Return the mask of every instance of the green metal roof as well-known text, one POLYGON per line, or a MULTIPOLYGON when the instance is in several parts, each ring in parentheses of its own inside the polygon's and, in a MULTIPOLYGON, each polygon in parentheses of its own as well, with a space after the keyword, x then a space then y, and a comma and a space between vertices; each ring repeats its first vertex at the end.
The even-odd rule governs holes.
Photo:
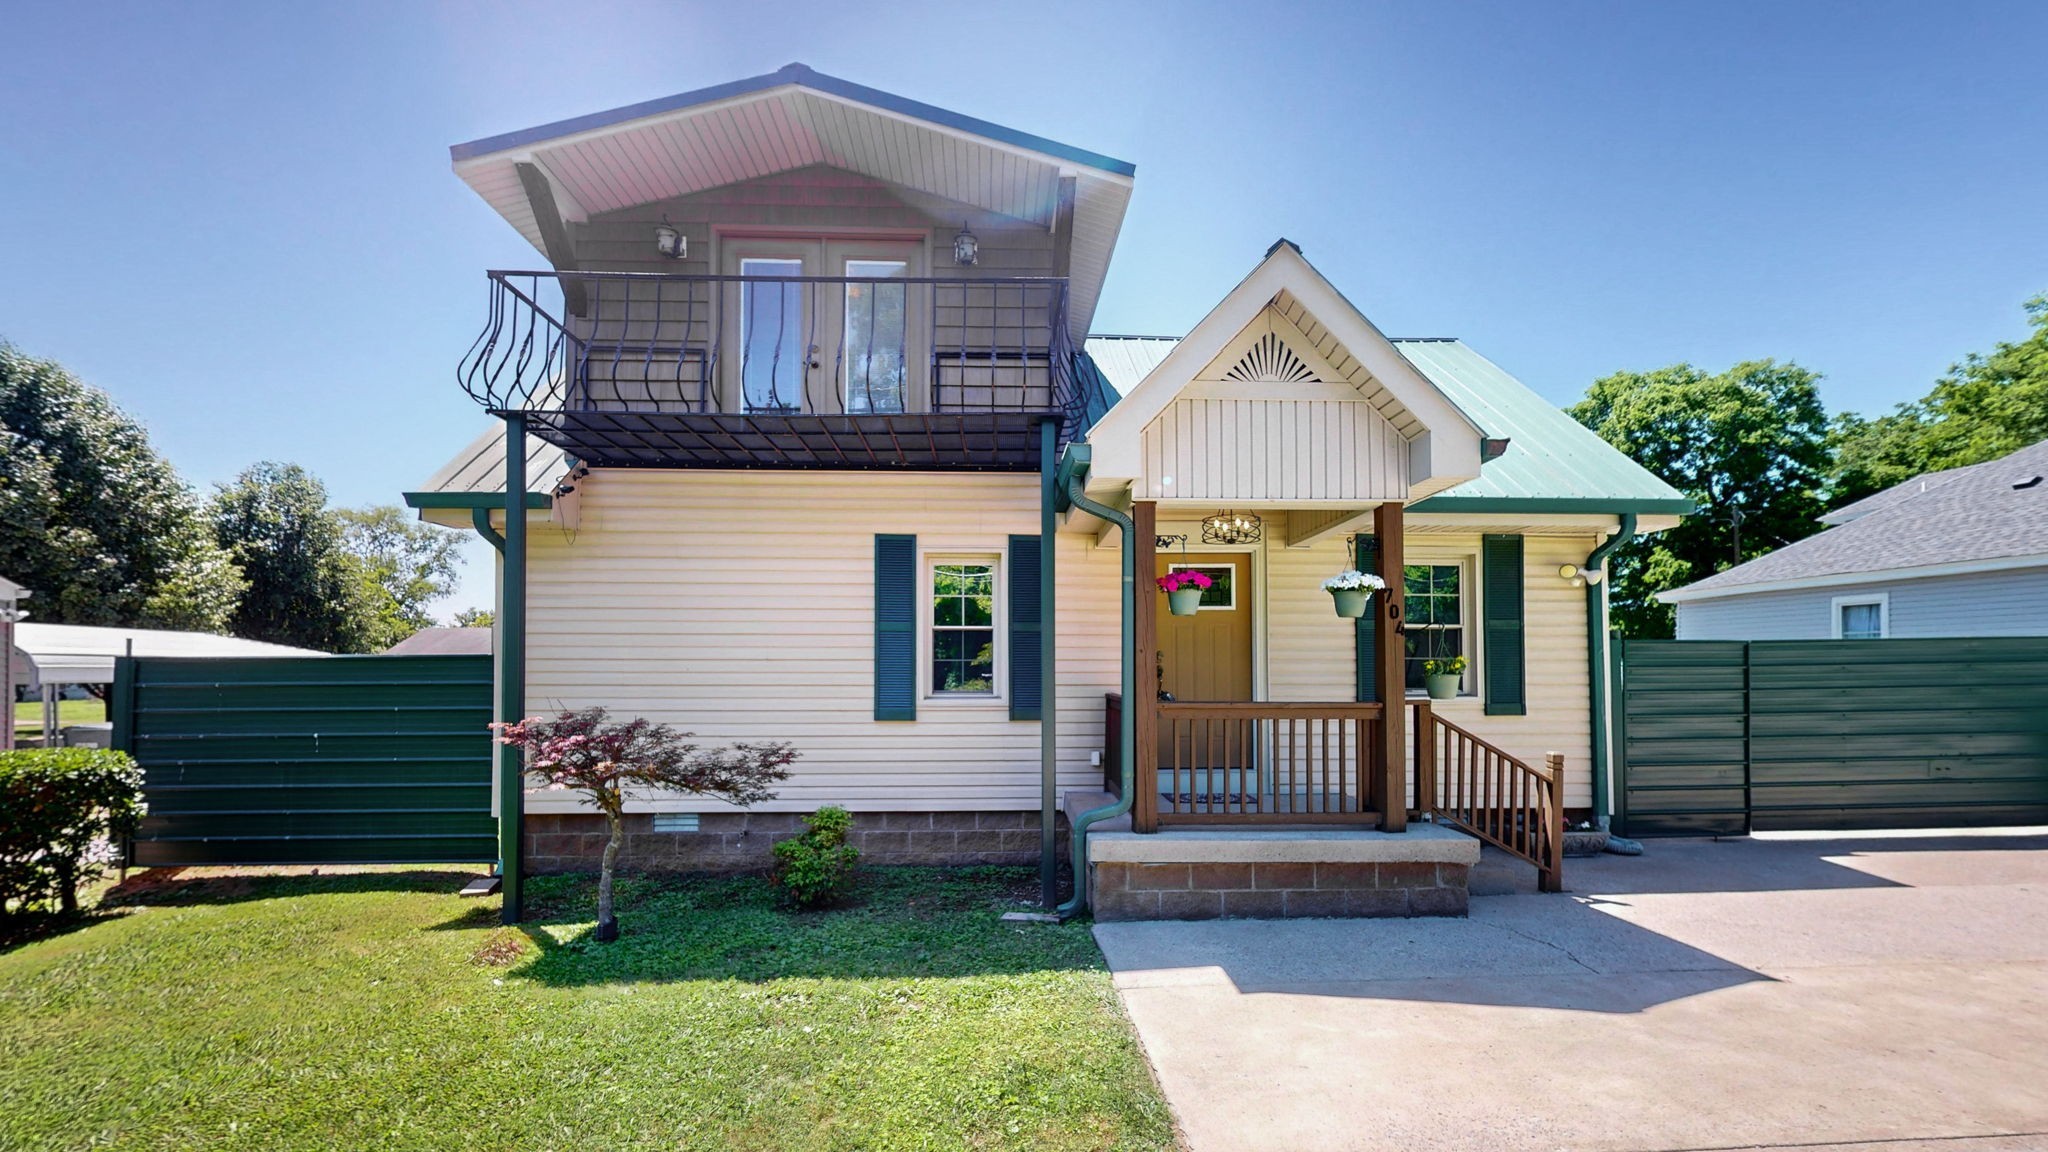
MULTIPOLYGON (((1480 477, 1415 504, 1414 511, 1452 512, 1605 513, 1685 514, 1693 510, 1691 501, 1480 354, 1456 339, 1393 339, 1394 346, 1491 438, 1507 438, 1506 453, 1482 466, 1480 477)), ((1171 351, 1174 341, 1163 337, 1090 337, 1085 349, 1119 394, 1127 393, 1171 351)))

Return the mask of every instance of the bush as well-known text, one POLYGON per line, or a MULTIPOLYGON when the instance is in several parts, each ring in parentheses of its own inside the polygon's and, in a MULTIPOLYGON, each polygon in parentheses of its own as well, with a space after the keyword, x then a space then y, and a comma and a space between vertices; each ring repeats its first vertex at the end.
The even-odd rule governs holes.
POLYGON ((133 833, 144 813, 141 770, 127 754, 88 747, 0 752, 0 914, 46 909, 54 901, 63 913, 76 913, 78 886, 103 873, 116 858, 121 840, 133 833))
POLYGON ((772 849, 776 862, 770 877, 791 904, 804 908, 817 908, 839 902, 851 891, 859 851, 846 842, 852 819, 845 809, 828 805, 803 820, 807 831, 797 837, 776 843, 772 849))

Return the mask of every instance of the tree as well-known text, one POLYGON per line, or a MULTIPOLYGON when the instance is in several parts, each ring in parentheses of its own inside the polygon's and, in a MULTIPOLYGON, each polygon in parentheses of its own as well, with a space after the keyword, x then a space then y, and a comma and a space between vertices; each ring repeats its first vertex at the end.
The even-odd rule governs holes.
POLYGON ((606 815, 610 833, 601 861, 595 939, 603 943, 617 938, 618 928, 613 905, 614 868, 624 837, 625 789, 634 788, 717 796, 744 807, 774 797, 771 785, 787 778, 797 752, 787 743, 741 743, 719 748, 702 748, 690 742, 691 735, 642 718, 614 723, 602 706, 560 712, 555 718, 529 717, 515 724, 492 723, 500 743, 520 749, 525 754, 527 771, 545 779, 547 789, 579 791, 606 815))
POLYGON ((426 606, 452 593, 458 574, 460 533, 409 519, 403 510, 393 505, 344 510, 334 513, 341 525, 343 546, 357 559, 362 585, 359 592, 365 601, 370 630, 370 651, 381 651, 435 622, 426 606))
POLYGON ((1971 354, 1950 369, 1926 396, 1872 420, 1844 413, 1831 429, 1835 458, 1831 474, 1833 501, 1839 506, 1927 472, 1990 461, 2048 437, 2048 294, 2027 301, 2025 307, 2032 333, 2025 341, 1999 343, 1989 355, 1971 354))
POLYGON ((138 626, 220 632, 227 629, 243 587, 241 574, 206 529, 199 500, 151 445, 144 427, 120 411, 105 393, 83 383, 54 361, 32 358, 0 342, 0 572, 35 591, 34 609, 38 619, 59 623, 138 626))
POLYGON ((1819 375, 1793 364, 1765 360, 1744 362, 1716 375, 1684 363, 1645 373, 1620 372, 1597 381, 1569 414, 1693 500, 1699 509, 1675 528, 1622 546, 1610 563, 1613 613, 1624 634, 1637 637, 1671 636, 1675 622, 1672 608, 1655 600, 1655 593, 1701 579, 1737 562, 1748 559, 1818 531, 1823 481, 1829 461, 1826 417, 1816 386, 1819 375))
POLYGON ((463 628, 490 628, 494 626, 495 614, 491 609, 467 608, 457 612, 453 618, 453 626, 463 628))
POLYGON ((375 622, 364 592, 367 580, 359 561, 345 548, 343 523, 326 508, 326 488, 300 466, 261 462, 243 471, 234 482, 220 486, 210 508, 215 538, 241 569, 248 585, 233 618, 233 632, 246 638, 337 652, 374 651, 375 622))

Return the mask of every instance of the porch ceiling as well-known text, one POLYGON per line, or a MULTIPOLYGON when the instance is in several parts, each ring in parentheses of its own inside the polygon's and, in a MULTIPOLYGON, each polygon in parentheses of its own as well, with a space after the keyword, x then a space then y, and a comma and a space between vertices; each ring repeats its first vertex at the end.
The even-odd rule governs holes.
POLYGON ((826 165, 1050 227, 1055 218, 1061 176, 1075 176, 1070 317, 1075 334, 1087 331, 1129 199, 1135 169, 1129 163, 829 76, 795 63, 777 72, 453 146, 450 150, 456 173, 545 255, 547 229, 516 169, 522 162, 541 170, 560 218, 574 220, 805 167, 826 165))

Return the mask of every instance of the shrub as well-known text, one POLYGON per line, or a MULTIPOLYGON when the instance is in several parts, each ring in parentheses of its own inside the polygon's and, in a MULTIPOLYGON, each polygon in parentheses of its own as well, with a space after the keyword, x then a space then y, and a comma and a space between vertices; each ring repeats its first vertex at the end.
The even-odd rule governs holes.
POLYGON ((845 809, 830 805, 803 819, 807 831, 796 837, 776 843, 772 849, 776 862, 770 877, 789 902, 801 908, 818 908, 841 901, 851 890, 859 851, 846 842, 853 818, 845 809))
POLYGON ((62 913, 76 913, 78 887, 104 872, 116 857, 120 841, 133 833, 143 814, 141 770, 127 754, 88 747, 0 752, 0 913, 45 909, 54 901, 62 913))

